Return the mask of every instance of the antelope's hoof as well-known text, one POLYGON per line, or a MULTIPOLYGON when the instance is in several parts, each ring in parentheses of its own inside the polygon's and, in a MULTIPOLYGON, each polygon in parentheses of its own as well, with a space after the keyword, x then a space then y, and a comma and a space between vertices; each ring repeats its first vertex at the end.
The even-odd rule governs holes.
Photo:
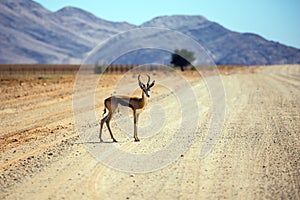
POLYGON ((115 139, 113 139, 113 142, 117 143, 118 141, 115 139))
POLYGON ((100 143, 103 143, 104 142, 103 139, 100 138, 100 143))
POLYGON ((134 138, 136 139, 133 141, 138 142, 141 140, 139 138, 134 138))

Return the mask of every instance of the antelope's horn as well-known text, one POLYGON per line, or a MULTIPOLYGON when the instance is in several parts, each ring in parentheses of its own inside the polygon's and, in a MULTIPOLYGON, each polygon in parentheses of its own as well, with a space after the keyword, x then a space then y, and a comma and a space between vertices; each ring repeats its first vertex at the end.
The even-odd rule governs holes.
POLYGON ((147 84, 148 87, 150 83, 150 77, 151 76, 147 75, 148 79, 147 84))
POLYGON ((140 79, 140 73, 138 76, 138 82, 140 87, 144 86, 143 85, 143 84, 140 79))

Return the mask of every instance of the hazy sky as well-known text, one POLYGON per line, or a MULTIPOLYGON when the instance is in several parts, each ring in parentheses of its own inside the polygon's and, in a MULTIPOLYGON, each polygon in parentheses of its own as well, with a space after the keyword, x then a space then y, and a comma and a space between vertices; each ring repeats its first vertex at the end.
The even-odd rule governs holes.
POLYGON ((214 21, 233 31, 257 33, 267 39, 277 41, 284 44, 300 48, 300 0, 183 0, 148 0, 150 1, 136 0, 63 0, 35 0, 51 11, 56 11, 65 6, 72 6, 80 8, 90 12, 100 18, 112 21, 126 21, 135 25, 139 25, 157 16, 178 14, 191 15, 201 15, 205 17, 209 20, 214 21))

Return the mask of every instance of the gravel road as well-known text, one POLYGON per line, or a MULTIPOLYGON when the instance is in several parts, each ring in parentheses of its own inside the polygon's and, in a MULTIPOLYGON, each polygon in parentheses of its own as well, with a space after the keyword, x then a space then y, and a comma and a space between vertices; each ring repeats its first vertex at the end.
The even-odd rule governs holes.
MULTIPOLYGON (((204 157, 200 157, 201 148, 209 141, 208 136, 212 113, 211 97, 204 80, 193 73, 181 74, 195 96, 181 100, 187 93, 176 75, 172 76, 161 73, 153 73, 151 78, 156 79, 156 85, 152 90, 152 95, 145 110, 140 116, 139 126, 140 142, 133 142, 133 128, 131 112, 121 107, 112 122, 112 130, 119 143, 111 143, 107 129, 102 130, 105 143, 99 143, 97 122, 82 122, 88 133, 83 137, 79 133, 74 119, 72 103, 75 77, 66 75, 58 76, 47 76, 5 77, 1 78, 0 114, 1 118, 0 145, 0 199, 300 199, 300 79, 300 66, 264 66, 254 70, 242 69, 222 73, 221 77, 225 92, 226 111, 222 130, 211 152, 204 157), (197 113, 197 123, 183 125, 186 119, 195 120, 184 115, 183 111, 197 113), (140 159, 134 155, 142 155, 141 162, 137 165, 131 164, 140 159), (176 141, 176 148, 171 148, 170 144, 176 141), (110 149, 107 154, 100 151, 110 149), (135 166, 141 167, 135 172, 135 166), (169 82, 174 83, 167 88, 169 82)), ((111 94, 114 87, 124 76, 119 75, 103 75, 95 94, 96 107, 83 109, 82 114, 96 111, 95 118, 100 121, 103 110, 103 99, 111 94)), ((132 75, 127 85, 136 89, 134 93, 141 94, 136 84, 136 80, 132 75)), ((83 99, 89 92, 80 93, 83 99)), ((90 83, 87 77, 86 84, 90 83)))

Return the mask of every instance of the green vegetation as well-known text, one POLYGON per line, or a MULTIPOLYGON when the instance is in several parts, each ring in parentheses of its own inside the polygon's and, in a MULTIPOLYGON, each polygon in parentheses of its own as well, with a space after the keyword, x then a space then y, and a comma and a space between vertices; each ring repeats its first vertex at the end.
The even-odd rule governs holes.
POLYGON ((96 62, 94 69, 94 73, 97 74, 102 74, 104 72, 105 66, 104 65, 100 65, 99 62, 96 62))
POLYGON ((184 68, 187 66, 191 65, 191 63, 195 60, 194 53, 185 49, 176 49, 172 55, 171 61, 170 63, 175 67, 179 66, 181 69, 181 71, 184 71, 184 68))

